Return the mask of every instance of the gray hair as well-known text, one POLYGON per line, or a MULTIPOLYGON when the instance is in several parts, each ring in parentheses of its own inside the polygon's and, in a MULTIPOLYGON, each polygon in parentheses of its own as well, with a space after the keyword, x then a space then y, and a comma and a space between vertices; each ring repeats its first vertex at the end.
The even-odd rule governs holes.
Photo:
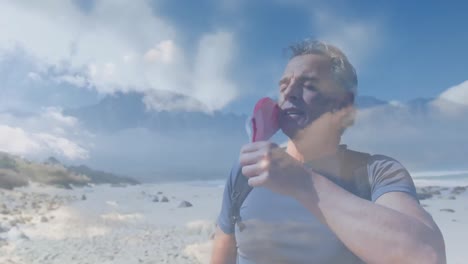
POLYGON ((334 78, 339 86, 347 91, 351 92, 354 95, 356 95, 358 82, 356 72, 353 66, 349 61, 345 54, 338 48, 330 44, 321 41, 310 39, 306 39, 290 46, 289 49, 292 53, 290 59, 291 59, 297 56, 308 54, 316 54, 323 55, 327 57, 331 60, 332 68, 332 73, 334 78))

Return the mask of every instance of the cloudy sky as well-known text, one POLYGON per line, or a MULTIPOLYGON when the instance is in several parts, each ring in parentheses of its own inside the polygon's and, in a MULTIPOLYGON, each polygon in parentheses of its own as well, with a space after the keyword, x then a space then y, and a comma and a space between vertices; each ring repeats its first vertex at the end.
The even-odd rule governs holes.
MULTIPOLYGON (((396 104, 418 98, 442 98, 464 105, 468 104, 468 72, 466 67, 468 42, 466 4, 443 4, 400 1, 361 1, 357 4, 348 1, 300 0, 251 1, 209 0, 196 1, 142 0, 50 0, 38 1, 16 0, 0 0, 0 149, 21 154, 47 151, 60 154, 71 159, 88 159, 93 135, 82 132, 79 120, 62 115, 62 109, 78 107, 93 104, 110 93, 135 91, 145 93, 145 105, 152 110, 214 111, 247 113, 259 97, 276 95, 277 82, 287 59, 284 50, 290 43, 309 37, 330 41, 343 49, 357 69, 359 80, 359 94, 373 96, 396 104), (175 103, 166 92, 188 96, 175 103)), ((442 107, 450 112, 450 104, 442 107)))

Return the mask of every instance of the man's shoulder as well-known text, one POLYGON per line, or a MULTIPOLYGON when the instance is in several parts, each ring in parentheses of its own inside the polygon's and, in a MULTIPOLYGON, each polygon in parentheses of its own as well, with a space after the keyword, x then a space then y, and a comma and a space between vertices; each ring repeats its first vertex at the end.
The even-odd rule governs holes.
POLYGON ((379 167, 394 166, 403 168, 403 165, 396 159, 392 157, 386 155, 380 154, 373 154, 369 156, 368 164, 369 168, 379 167))
POLYGON ((379 154, 375 154, 370 157, 368 164, 368 174, 370 178, 371 182, 379 182, 394 183, 410 181, 412 182, 411 176, 408 170, 399 161, 392 157, 385 155, 379 154))
POLYGON ((353 170, 362 169, 367 170, 367 174, 371 182, 375 180, 376 178, 396 172, 407 174, 409 175, 409 173, 405 167, 396 159, 390 156, 382 154, 372 154, 353 150, 349 150, 351 155, 350 155, 354 160, 349 161, 354 163, 354 167, 352 167, 353 170), (356 164, 361 164, 361 166, 356 166, 356 164))
POLYGON ((348 149, 346 145, 342 145, 342 148, 346 150, 349 154, 350 156, 354 156, 355 160, 356 159, 366 160, 369 167, 378 166, 383 166, 393 164, 397 165, 402 166, 400 162, 396 159, 390 156, 382 154, 376 154, 359 150, 352 149, 348 149))

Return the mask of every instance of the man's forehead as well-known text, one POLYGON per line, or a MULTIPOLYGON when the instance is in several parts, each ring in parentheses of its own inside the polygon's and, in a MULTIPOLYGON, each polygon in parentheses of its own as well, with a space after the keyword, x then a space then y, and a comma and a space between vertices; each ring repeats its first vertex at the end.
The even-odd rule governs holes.
POLYGON ((322 55, 318 54, 307 54, 294 57, 288 63, 283 74, 284 77, 288 77, 293 75, 297 77, 301 76, 302 77, 313 79, 313 78, 318 79, 321 77, 324 77, 330 73, 331 65, 330 59, 322 55))

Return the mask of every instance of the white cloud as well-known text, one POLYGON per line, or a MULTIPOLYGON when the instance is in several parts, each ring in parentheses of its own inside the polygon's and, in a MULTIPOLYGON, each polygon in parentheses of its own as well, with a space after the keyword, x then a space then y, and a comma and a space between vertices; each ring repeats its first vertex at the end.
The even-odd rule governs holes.
POLYGON ((78 120, 72 117, 64 116, 58 108, 45 108, 38 115, 18 116, 8 113, 4 113, 0 114, 0 150, 24 156, 35 157, 44 157, 52 155, 72 160, 88 158, 88 152, 82 144, 78 143, 79 139, 84 139, 88 136, 85 131, 80 128, 78 120), (78 136, 75 131, 79 131, 78 136))
POLYGON ((146 52, 144 56, 145 60, 149 61, 150 62, 156 62, 160 60, 161 61, 165 63, 170 63, 173 61, 174 57, 175 48, 174 43, 170 40, 166 40, 161 42, 153 48, 146 52))
POLYGON ((38 151, 40 148, 40 144, 30 137, 31 136, 22 129, 17 127, 12 127, 4 125, 0 125, 0 150, 6 152, 22 155, 28 154, 29 153, 38 151))
POLYGON ((313 37, 330 43, 341 49, 347 56, 351 62, 357 69, 361 67, 369 56, 376 50, 384 37, 385 33, 385 29, 379 19, 375 17, 374 18, 354 17, 345 12, 335 13, 337 9, 332 7, 328 1, 320 0, 275 0, 275 2, 281 5, 307 10, 310 14, 314 36, 313 37))
POLYGON ((394 100, 390 101, 389 100, 389 104, 395 107, 403 107, 404 105, 404 103, 400 101, 394 100))
POLYGON ((186 111, 198 111, 200 110, 205 111, 209 111, 204 104, 197 100, 192 97, 188 97, 183 95, 162 91, 149 91, 143 99, 143 101, 147 109, 175 111, 179 110, 186 111))
POLYGON ((41 75, 35 72, 29 72, 27 76, 27 77, 33 81, 42 81, 42 77, 40 76, 41 75))
POLYGON ((196 65, 195 71, 194 82, 195 88, 193 96, 200 101, 204 103, 212 110, 219 109, 223 107, 237 96, 237 92, 234 83, 226 79, 229 71, 230 64, 236 51, 234 46, 232 34, 224 32, 220 32, 213 34, 209 34, 202 37, 199 44, 197 56, 195 61, 196 65))
MULTIPOLYGON (((83 12, 70 0, 59 1, 47 0, 40 3, 21 0, 19 1, 0 1, 0 25, 2 29, 0 36, 0 53, 11 53, 17 46, 26 52, 43 71, 31 73, 26 77, 33 81, 49 78, 53 81, 79 87, 88 88, 92 87, 101 93, 113 93, 117 91, 135 91, 146 92, 150 90, 163 90, 194 97, 206 107, 202 110, 210 111, 222 108, 236 96, 236 88, 232 82, 228 81, 228 70, 233 58, 231 52, 234 48, 234 39, 230 33, 222 31, 201 35, 197 53, 193 56, 182 49, 178 38, 177 29, 153 13, 149 3, 145 1, 106 0, 96 1, 94 7, 88 12, 83 12)), ((175 108, 169 103, 157 107, 164 108, 175 108)))
POLYGON ((345 133, 344 142, 354 149, 374 153, 382 153, 396 158, 413 171, 423 171, 434 170, 438 171, 449 170, 468 170, 466 159, 468 155, 468 118, 468 108, 467 104, 462 104, 463 100, 458 100, 458 103, 454 102, 450 96, 457 96, 463 98, 466 82, 457 86, 449 88, 438 98, 432 101, 415 105, 400 103, 391 103, 377 107, 359 110, 355 125, 345 133))
POLYGON ((25 156, 38 156, 57 155, 65 157, 72 160, 79 159, 86 159, 88 156, 88 152, 77 144, 65 138, 52 135, 53 134, 41 133, 30 133, 18 127, 12 127, 4 125, 0 125, 0 151, 8 152, 14 154, 25 156))
POLYGON ((46 131, 52 128, 59 127, 72 131, 76 129, 80 125, 77 119, 73 117, 63 115, 62 109, 53 107, 47 107, 41 109, 39 113, 35 114, 30 113, 22 116, 18 116, 12 113, 6 112, 0 113, 0 123, 7 124, 11 126, 23 128, 28 131, 46 131))
POLYGON ((55 78, 54 79, 58 84, 65 83, 78 87, 84 87, 88 86, 88 82, 86 78, 86 77, 77 74, 73 75, 69 74, 64 74, 66 75, 62 75, 55 78))
POLYGON ((319 39, 329 42, 343 50, 343 52, 347 55, 351 62, 356 68, 360 68, 363 63, 372 53, 377 47, 382 36, 382 27, 376 20, 353 19, 333 14, 322 9, 317 10, 315 9, 313 13, 314 22, 314 26, 318 33, 319 39))
POLYGON ((51 121, 46 123, 50 124, 52 122, 59 125, 64 125, 68 127, 73 127, 77 125, 79 121, 75 118, 70 116, 64 116, 61 109, 52 107, 44 108, 44 112, 40 116, 44 119, 42 120, 51 121))
POLYGON ((459 117, 463 116, 468 108, 468 80, 449 88, 439 95, 433 103, 433 106, 439 109, 441 112, 450 117, 459 117))
POLYGON ((37 58, 55 65, 65 59, 72 57, 70 62, 77 67, 86 64, 90 61, 105 62, 116 59, 116 55, 124 51, 132 50, 136 48, 143 49, 151 46, 155 43, 167 38, 171 39, 176 36, 174 29, 164 21, 152 15, 151 10, 146 1, 134 1, 130 6, 127 1, 119 0, 109 0, 97 1, 92 12, 84 14, 71 0, 61 1, 48 0, 38 3, 22 0, 17 1, 2 1, 1 6, 0 24, 4 25, 4 29, 0 37, 0 48, 10 48, 12 44, 20 45, 37 58))
POLYGON ((439 96, 440 98, 452 101, 459 104, 468 105, 468 80, 449 88, 445 91, 439 96))
POLYGON ((33 134, 33 137, 45 147, 45 151, 50 151, 53 153, 61 155, 73 160, 78 159, 84 159, 88 158, 88 151, 84 149, 75 143, 65 138, 56 136, 50 134, 44 133, 39 133, 37 134, 33 134))

